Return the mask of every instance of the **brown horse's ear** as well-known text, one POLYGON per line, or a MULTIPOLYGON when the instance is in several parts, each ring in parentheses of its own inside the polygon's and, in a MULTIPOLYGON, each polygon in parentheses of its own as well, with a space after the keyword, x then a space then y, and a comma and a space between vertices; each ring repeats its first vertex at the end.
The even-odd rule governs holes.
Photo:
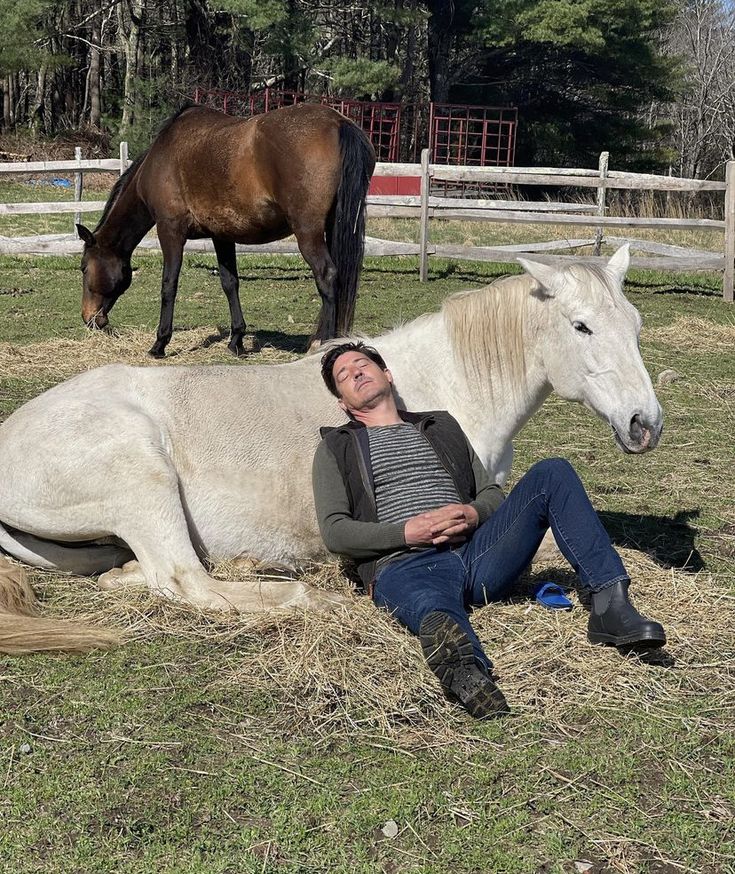
POLYGON ((90 247, 95 245, 95 239, 93 233, 87 228, 83 225, 79 224, 76 224, 76 228, 79 236, 81 240, 85 243, 85 245, 90 247))

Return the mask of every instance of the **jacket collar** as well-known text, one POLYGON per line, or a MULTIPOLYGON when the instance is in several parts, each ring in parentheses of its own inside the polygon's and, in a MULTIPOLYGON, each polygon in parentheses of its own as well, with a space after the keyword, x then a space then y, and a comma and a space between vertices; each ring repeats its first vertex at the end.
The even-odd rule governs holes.
MULTIPOLYGON (((320 428, 320 434, 322 438, 335 431, 349 432, 350 431, 358 431, 367 427, 363 423, 355 420, 351 420, 343 424, 335 427, 324 426, 320 428)), ((423 412, 415 413, 398 409, 398 416, 405 422, 415 425, 434 419, 434 414, 430 412, 423 412)))

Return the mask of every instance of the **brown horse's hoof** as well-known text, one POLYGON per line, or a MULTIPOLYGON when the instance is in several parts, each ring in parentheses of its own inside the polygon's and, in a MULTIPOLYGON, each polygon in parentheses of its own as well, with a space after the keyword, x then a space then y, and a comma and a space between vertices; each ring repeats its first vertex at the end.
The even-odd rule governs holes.
POLYGON ((165 349, 158 349, 155 345, 148 351, 148 355, 156 359, 163 359, 165 356, 165 349))
POLYGON ((256 353, 261 350, 261 346, 257 338, 254 334, 248 334, 240 338, 233 345, 232 340, 228 346, 229 351, 237 357, 242 357, 250 353, 256 353))

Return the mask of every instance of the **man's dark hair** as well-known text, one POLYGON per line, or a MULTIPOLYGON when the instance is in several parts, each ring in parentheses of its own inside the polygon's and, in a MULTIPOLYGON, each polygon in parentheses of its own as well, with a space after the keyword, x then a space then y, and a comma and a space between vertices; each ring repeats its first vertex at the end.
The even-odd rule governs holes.
POLYGON ((339 397, 333 373, 334 365, 338 357, 347 352, 353 351, 362 353, 384 370, 388 369, 385 361, 375 348, 367 345, 361 341, 356 342, 347 342, 331 347, 321 358, 321 371, 322 377, 328 389, 335 397, 339 397))

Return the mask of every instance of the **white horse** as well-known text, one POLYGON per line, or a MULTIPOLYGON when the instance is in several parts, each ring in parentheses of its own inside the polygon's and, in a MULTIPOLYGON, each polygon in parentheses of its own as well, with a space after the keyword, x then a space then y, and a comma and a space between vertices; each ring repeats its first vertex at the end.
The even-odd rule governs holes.
MULTIPOLYGON (((338 424, 344 417, 320 380, 320 356, 308 356, 296 362, 275 366, 139 367, 112 365, 85 372, 43 393, 14 412, 0 428, 0 548, 26 564, 86 575, 105 572, 101 584, 144 583, 154 592, 202 607, 248 611, 295 606, 330 609, 337 598, 299 582, 228 583, 211 578, 201 562, 245 557, 292 566, 325 556, 312 505, 310 468, 321 425, 338 424), (137 562, 112 570, 134 556, 137 562)), ((513 438, 553 389, 564 398, 584 404, 610 425, 621 449, 639 453, 657 446, 663 417, 637 344, 642 319, 621 291, 630 256, 625 246, 602 268, 577 264, 561 269, 520 259, 526 274, 503 279, 485 288, 451 295, 441 309, 372 340, 392 370, 401 404, 410 410, 446 409, 458 419, 488 470, 502 484, 510 469, 513 438)))

